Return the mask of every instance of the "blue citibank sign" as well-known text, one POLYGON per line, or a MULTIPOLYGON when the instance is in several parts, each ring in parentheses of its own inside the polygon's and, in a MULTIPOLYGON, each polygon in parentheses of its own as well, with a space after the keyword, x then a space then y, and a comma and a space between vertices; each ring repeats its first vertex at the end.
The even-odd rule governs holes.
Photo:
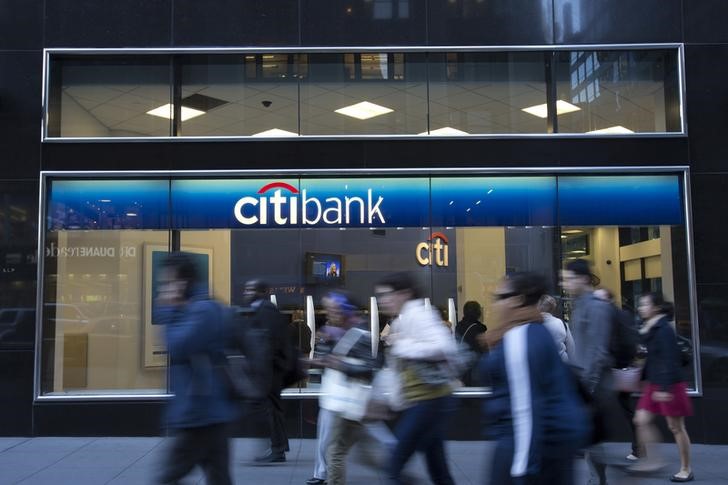
POLYGON ((335 227, 382 227, 616 225, 675 225, 683 223, 682 192, 679 175, 615 175, 605 176, 583 175, 515 176, 344 178, 192 178, 81 180, 58 179, 51 182, 47 211, 48 229, 217 229, 335 227))

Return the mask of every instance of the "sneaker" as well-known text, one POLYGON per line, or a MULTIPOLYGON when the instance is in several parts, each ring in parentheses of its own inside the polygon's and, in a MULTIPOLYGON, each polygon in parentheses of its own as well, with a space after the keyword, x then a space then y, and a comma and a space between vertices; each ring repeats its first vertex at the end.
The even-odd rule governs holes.
POLYGON ((270 451, 265 454, 254 458, 254 462, 259 464, 274 463, 281 463, 286 461, 286 457, 284 452, 274 452, 270 451))
POLYGON ((626 460, 634 462, 634 461, 638 461, 640 458, 633 453, 631 453, 625 457, 626 459, 626 460))
POLYGON ((313 477, 304 482, 308 485, 326 485, 326 480, 314 477, 313 477))

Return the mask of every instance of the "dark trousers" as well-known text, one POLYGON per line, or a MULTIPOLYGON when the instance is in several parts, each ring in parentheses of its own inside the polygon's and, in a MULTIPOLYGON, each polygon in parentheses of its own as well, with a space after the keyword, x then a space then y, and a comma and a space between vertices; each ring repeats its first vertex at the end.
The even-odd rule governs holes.
POLYGON ((453 485, 454 481, 449 471, 444 448, 444 440, 448 416, 454 411, 454 400, 450 395, 436 399, 421 401, 403 412, 394 430, 397 442, 389 462, 388 473, 390 483, 397 484, 403 484, 402 471, 409 458, 417 451, 424 452, 430 478, 435 485, 453 485))
POLYGON ((265 407, 270 435, 271 449, 272 453, 286 452, 289 448, 288 439, 285 427, 285 416, 283 408, 283 402, 281 396, 281 387, 275 386, 268 395, 266 400, 265 407))
POLYGON ((573 485, 574 481, 573 472, 573 457, 569 456, 563 457, 543 457, 540 461, 540 467, 537 473, 516 477, 511 477, 511 470, 514 454, 514 442, 512 436, 498 438, 490 467, 490 485, 573 485))
POLYGON ((628 421, 632 434, 632 454, 638 457, 643 457, 643 454, 638 442, 636 432, 635 426, 633 421, 635 413, 635 405, 631 400, 631 393, 627 392, 618 392, 618 401, 625 417, 628 421))
POLYGON ((229 440, 227 424, 217 424, 206 426, 176 430, 172 442, 158 478, 158 483, 167 484, 176 484, 198 464, 203 470, 208 485, 228 485, 232 483, 229 466, 229 440))

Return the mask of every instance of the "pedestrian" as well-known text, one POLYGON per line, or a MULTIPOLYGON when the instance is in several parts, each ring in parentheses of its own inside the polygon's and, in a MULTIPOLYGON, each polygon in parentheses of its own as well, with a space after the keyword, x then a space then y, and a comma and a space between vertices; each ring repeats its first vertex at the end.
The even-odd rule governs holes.
POLYGON ((490 352, 480 360, 481 374, 488 377, 493 389, 493 396, 483 403, 488 423, 487 429, 497 442, 490 469, 490 483, 494 485, 535 484, 571 485, 573 481, 573 455, 587 440, 590 430, 586 409, 577 392, 576 381, 558 353, 551 334, 544 326, 538 303, 546 290, 546 281, 543 276, 533 273, 517 273, 506 278, 499 284, 493 296, 492 309, 498 326, 485 334, 490 352))
MULTIPOLYGON (((623 369, 633 367, 637 356, 637 348, 639 344, 639 336, 634 316, 631 312, 618 306, 615 301, 613 292, 606 288, 600 288, 593 291, 596 297, 608 302, 613 306, 613 313, 616 319, 613 323, 615 327, 624 329, 627 332, 634 333, 635 339, 632 350, 628 349, 621 351, 614 349, 612 353, 614 358, 613 368, 618 369, 623 369)), ((634 423, 635 409, 635 404, 632 400, 632 391, 617 391, 617 400, 624 415, 628 422, 632 435, 631 449, 630 453, 626 455, 626 460, 634 462, 644 457, 644 451, 640 445, 638 440, 634 423)))
POLYGON ((557 307, 557 302, 554 297, 545 294, 540 299, 538 303, 538 308, 541 313, 543 320, 543 324, 550 333, 555 341, 560 358, 565 362, 569 362, 570 358, 574 352, 574 346, 573 337, 567 324, 560 319, 554 316, 553 313, 557 307))
MULTIPOLYGON (((461 345, 464 344, 477 356, 475 363, 477 363, 477 359, 482 355, 483 349, 478 340, 487 330, 486 325, 481 322, 482 314, 482 306, 476 301, 469 301, 464 304, 463 311, 463 317, 461 321, 456 324, 455 335, 457 340, 461 345)), ((461 378, 465 386, 473 386, 478 381, 477 372, 477 367, 475 365, 465 371, 461 378)))
POLYGON ((328 444, 326 457, 327 467, 327 483, 331 485, 344 485, 346 481, 345 463, 348 452, 355 444, 359 445, 360 451, 369 465, 378 465, 382 461, 377 458, 377 443, 368 432, 365 421, 368 402, 371 396, 371 384, 375 370, 379 367, 372 352, 371 337, 367 323, 361 316, 358 306, 347 293, 340 290, 329 292, 323 301, 330 321, 336 321, 345 332, 330 352, 320 358, 320 364, 326 368, 322 384, 322 404, 331 414, 328 444))
POLYGON ((426 305, 410 276, 405 273, 397 273, 386 277, 376 285, 375 291, 384 312, 394 317, 387 340, 390 344, 389 357, 394 361, 401 388, 401 396, 409 405, 402 413, 394 430, 397 443, 392 452, 387 471, 389 482, 395 484, 403 484, 402 471, 410 457, 419 450, 424 452, 430 479, 437 485, 450 485, 454 483, 448 467, 444 446, 448 418, 454 410, 454 401, 452 397, 453 383, 457 377, 449 372, 448 359, 457 353, 457 347, 452 334, 442 323, 440 315, 426 305))
POLYGON ((294 364, 296 357, 291 341, 287 322, 276 306, 270 301, 269 286, 261 280, 251 280, 245 283, 243 299, 245 305, 248 309, 249 327, 258 330, 263 330, 267 336, 269 354, 267 358, 270 369, 269 374, 271 378, 265 393, 266 397, 262 402, 254 403, 253 415, 262 416, 262 420, 267 426, 267 431, 270 441, 270 446, 264 453, 253 458, 255 463, 278 463, 287 461, 285 453, 289 450, 289 444, 285 426, 285 417, 281 394, 286 377, 290 372, 294 364))
POLYGON ((634 419, 639 439, 646 451, 648 457, 632 467, 631 471, 650 472, 662 468, 662 461, 657 455, 654 445, 658 440, 659 434, 654 424, 655 415, 665 416, 669 428, 673 435, 679 451, 680 461, 680 470, 669 478, 674 482, 688 482, 694 479, 690 461, 690 440, 685 427, 685 416, 692 416, 692 405, 687 394, 687 386, 680 369, 680 356, 676 335, 671 323, 673 316, 673 308, 671 303, 665 301, 662 293, 649 293, 641 296, 639 300, 638 312, 644 323, 640 331, 643 344, 647 350, 647 357, 644 372, 645 382, 634 419))
POLYGON ((158 293, 155 301, 154 322, 164 326, 170 363, 170 384, 173 396, 166 408, 166 424, 173 432, 173 439, 158 479, 159 483, 176 483, 198 465, 202 468, 208 484, 230 485, 228 424, 238 416, 237 405, 232 401, 219 366, 224 359, 224 349, 230 336, 231 314, 229 310, 210 298, 204 285, 197 284, 198 271, 192 259, 184 253, 173 253, 163 260, 157 277, 158 293))
MULTIPOLYGON (((568 262, 561 275, 563 290, 573 298, 571 313, 570 325, 574 341, 574 355, 570 361, 577 373, 585 392, 590 394, 596 417, 606 416, 617 397, 612 385, 611 372, 613 361, 610 351, 610 346, 613 333, 613 311, 608 303, 594 296, 593 280, 588 261, 577 259, 568 262)), ((606 485, 606 457, 601 445, 597 443, 585 451, 585 458, 590 470, 590 484, 606 485)), ((602 426, 594 431, 598 441, 604 441, 608 434, 607 426, 602 426)))

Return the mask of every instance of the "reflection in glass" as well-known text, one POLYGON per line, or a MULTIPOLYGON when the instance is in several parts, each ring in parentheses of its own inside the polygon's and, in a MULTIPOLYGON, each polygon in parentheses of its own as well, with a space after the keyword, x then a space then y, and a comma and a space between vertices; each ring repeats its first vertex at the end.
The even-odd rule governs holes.
POLYGON ((673 51, 659 50, 637 51, 587 51, 561 52, 557 54, 557 97, 560 102, 567 102, 579 108, 575 111, 558 117, 558 132, 567 133, 621 134, 647 132, 671 132, 680 131, 679 99, 677 62, 673 51))
POLYGON ((427 131, 427 96, 425 55, 414 53, 369 53, 335 54, 309 54, 308 77, 301 80, 301 103, 300 107, 301 125, 301 134, 308 135, 418 134, 427 131))
POLYGON ((48 119, 48 136, 73 137, 139 137, 171 135, 171 83, 169 58, 164 56, 106 57, 102 58, 88 57, 67 57, 55 59, 50 77, 48 119), (165 107, 167 112, 155 115, 148 112, 165 107))
POLYGON ((522 109, 546 103, 546 87, 544 61, 544 54, 539 52, 482 53, 459 52, 455 53, 429 53, 429 95, 430 133, 446 127, 471 134, 524 133, 547 133, 546 120, 526 113, 522 109))

